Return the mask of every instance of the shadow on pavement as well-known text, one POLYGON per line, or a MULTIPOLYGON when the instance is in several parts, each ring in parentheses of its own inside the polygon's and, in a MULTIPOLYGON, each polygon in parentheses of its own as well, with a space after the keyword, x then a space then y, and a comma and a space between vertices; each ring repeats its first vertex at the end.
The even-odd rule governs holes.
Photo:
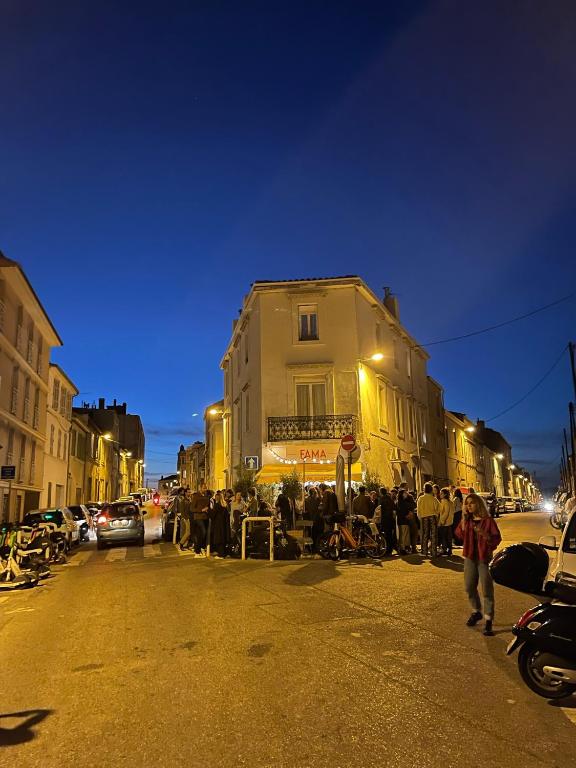
POLYGON ((576 695, 573 694, 572 696, 557 700, 548 700, 548 705, 553 708, 572 709, 576 709, 576 695))
POLYGON ((464 568, 464 562, 462 557, 452 555, 449 557, 437 557, 430 560, 431 565, 437 568, 450 570, 459 572, 463 572, 464 568))
POLYGON ((426 558, 419 554, 409 554, 407 555, 403 555, 400 559, 410 565, 414 565, 421 566, 425 562, 426 558))
POLYGON ((304 567, 299 568, 286 576, 283 583, 299 586, 303 586, 316 585, 340 576, 340 572, 337 566, 338 564, 331 561, 321 560, 316 560, 307 563, 304 567))
POLYGON ((53 710, 41 709, 3 714, 0 714, 0 722, 9 718, 20 719, 24 718, 23 722, 20 723, 11 728, 7 728, 0 725, 0 746, 12 746, 32 741, 37 735, 32 728, 42 722, 48 715, 52 714, 53 710))

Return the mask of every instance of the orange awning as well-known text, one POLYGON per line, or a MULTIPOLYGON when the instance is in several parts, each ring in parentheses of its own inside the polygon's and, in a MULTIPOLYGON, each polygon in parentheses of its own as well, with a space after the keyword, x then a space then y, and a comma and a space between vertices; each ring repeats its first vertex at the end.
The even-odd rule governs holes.
MULTIPOLYGON (((281 475, 286 475, 296 471, 302 481, 303 471, 302 462, 295 465, 281 464, 265 464, 255 477, 255 483, 281 483, 281 475)), ((307 462, 305 466, 305 482, 320 482, 335 483, 336 479, 336 467, 335 463, 325 464, 307 462)), ((362 466, 360 462, 352 464, 352 480, 355 482, 362 482, 362 466)), ((345 465, 344 474, 345 479, 347 482, 347 468, 345 465)))

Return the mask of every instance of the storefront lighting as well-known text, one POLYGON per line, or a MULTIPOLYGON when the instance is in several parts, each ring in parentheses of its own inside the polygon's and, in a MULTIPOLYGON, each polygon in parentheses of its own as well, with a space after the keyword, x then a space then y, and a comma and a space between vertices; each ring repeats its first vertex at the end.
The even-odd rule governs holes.
POLYGON ((495 455, 498 460, 502 460, 504 459, 504 455, 500 453, 499 453, 495 455))
POLYGON ((374 354, 373 354, 370 359, 373 361, 381 361, 384 357, 383 353, 379 352, 374 354))

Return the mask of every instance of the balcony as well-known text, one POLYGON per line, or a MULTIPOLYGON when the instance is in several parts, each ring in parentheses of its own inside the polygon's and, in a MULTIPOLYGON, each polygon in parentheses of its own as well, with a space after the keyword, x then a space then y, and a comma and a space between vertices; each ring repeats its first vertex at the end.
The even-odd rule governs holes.
POLYGON ((343 415, 297 416, 268 417, 268 442, 277 442, 311 440, 317 440, 340 439, 348 434, 356 435, 357 427, 357 417, 348 413, 343 415))

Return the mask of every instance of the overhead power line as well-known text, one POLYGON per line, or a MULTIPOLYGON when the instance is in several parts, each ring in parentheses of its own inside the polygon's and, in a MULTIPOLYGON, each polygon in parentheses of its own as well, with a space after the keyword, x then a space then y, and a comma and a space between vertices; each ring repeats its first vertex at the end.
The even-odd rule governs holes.
POLYGON ((576 296, 576 291, 575 291, 555 301, 540 307, 532 311, 503 322, 475 331, 465 334, 419 345, 425 347, 429 347, 465 339, 486 333, 517 322, 524 319, 531 317, 550 308, 558 305, 576 296))
POLYGON ((524 401, 540 386, 556 367, 562 359, 568 348, 568 345, 564 346, 560 355, 553 364, 532 388, 521 398, 506 409, 486 420, 486 423, 493 421, 509 412, 524 401))

